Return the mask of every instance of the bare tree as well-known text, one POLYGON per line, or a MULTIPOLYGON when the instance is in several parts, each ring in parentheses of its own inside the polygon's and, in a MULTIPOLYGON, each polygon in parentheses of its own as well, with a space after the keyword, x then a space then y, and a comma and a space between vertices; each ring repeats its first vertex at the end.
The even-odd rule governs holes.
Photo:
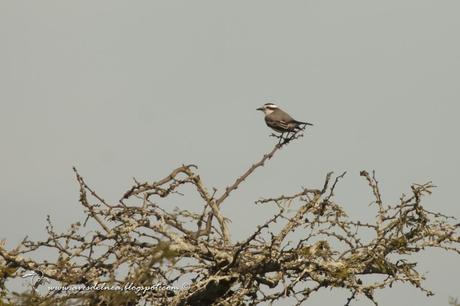
POLYGON ((452 296, 449 300, 449 304, 452 306, 460 306, 460 303, 457 298, 452 298, 452 296))
POLYGON ((408 195, 403 194, 398 203, 391 205, 383 202, 375 173, 360 172, 372 195, 375 218, 372 222, 356 221, 348 217, 344 209, 335 199, 335 188, 345 174, 334 176, 332 172, 326 175, 322 186, 302 189, 295 194, 257 200, 255 205, 273 205, 278 211, 240 242, 232 242, 229 220, 223 214, 221 208, 230 195, 257 169, 263 166, 281 149, 303 135, 296 133, 280 139, 272 150, 255 163, 220 194, 215 189, 210 191, 197 173, 195 165, 182 165, 160 180, 153 182, 137 182, 116 202, 109 202, 95 192, 74 168, 80 191, 80 202, 86 214, 86 221, 71 224, 67 232, 57 233, 49 217, 47 229, 48 237, 45 241, 32 241, 26 238, 15 248, 9 251, 0 243, 0 305, 221 305, 254 305, 292 299, 298 306, 322 288, 341 288, 350 291, 350 296, 343 304, 348 305, 359 296, 364 296, 377 305, 374 294, 377 290, 390 287, 397 282, 411 284, 430 297, 433 293, 421 285, 424 278, 412 256, 428 248, 436 248, 460 253, 458 227, 454 218, 426 209, 422 204, 423 198, 431 193, 434 187, 431 182, 411 185, 408 195), (168 207, 163 201, 184 190, 187 185, 195 189, 202 201, 201 210, 195 211, 168 207), (27 272, 39 277, 31 289, 20 294, 7 290, 7 282, 18 278, 27 272), (56 260, 42 261, 33 258, 34 252, 47 247, 55 253, 56 260), (44 280, 57 283, 61 286, 40 294, 36 288, 46 285, 44 280))

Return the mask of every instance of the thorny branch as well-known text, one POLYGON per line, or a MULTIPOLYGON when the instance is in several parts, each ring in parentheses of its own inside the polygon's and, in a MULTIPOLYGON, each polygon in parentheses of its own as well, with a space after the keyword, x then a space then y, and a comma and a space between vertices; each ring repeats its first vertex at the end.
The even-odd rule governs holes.
POLYGON ((286 299, 300 305, 319 290, 326 288, 343 288, 349 290, 350 296, 343 304, 348 305, 361 295, 375 304, 374 292, 398 283, 411 284, 430 296, 432 292, 423 287, 424 276, 417 270, 417 264, 410 257, 428 248, 437 248, 460 253, 458 230, 460 224, 453 218, 426 209, 422 204, 423 198, 431 193, 434 187, 431 183, 411 185, 410 195, 402 195, 398 204, 389 205, 384 202, 375 174, 362 171, 361 175, 369 186, 375 209, 375 219, 356 221, 350 218, 335 199, 336 189, 345 173, 335 177, 329 172, 319 188, 305 188, 292 195, 261 199, 255 202, 262 210, 264 205, 273 205, 279 210, 240 242, 231 243, 230 229, 221 210, 222 204, 241 183, 285 145, 302 135, 295 134, 280 140, 271 151, 254 164, 218 196, 209 192, 193 165, 183 165, 162 179, 152 183, 135 183, 116 204, 108 202, 91 189, 80 174, 74 169, 80 190, 80 202, 84 209, 87 219, 84 223, 76 222, 65 233, 57 233, 49 217, 47 229, 48 237, 45 241, 32 241, 26 238, 14 250, 7 250, 0 241, 0 302, 42 305, 234 305, 268 303, 286 299), (145 291, 117 290, 67 292, 62 290, 39 292, 34 289, 15 295, 9 293, 6 286, 8 281, 18 278, 28 271, 33 271, 62 286, 81 285, 129 286, 146 287, 160 284, 167 289, 145 291), (187 184, 193 186, 203 202, 196 211, 171 207, 166 200, 182 193, 187 184), (55 260, 41 261, 33 258, 34 253, 44 248, 52 249, 56 256, 55 260))

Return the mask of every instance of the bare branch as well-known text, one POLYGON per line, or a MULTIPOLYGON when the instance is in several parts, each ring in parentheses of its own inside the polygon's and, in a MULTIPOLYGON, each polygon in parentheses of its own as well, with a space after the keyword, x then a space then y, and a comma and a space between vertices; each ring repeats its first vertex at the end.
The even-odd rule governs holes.
POLYGON ((46 230, 47 238, 41 241, 31 241, 26 237, 15 249, 7 250, 4 242, 0 242, 0 304, 43 305, 242 305, 268 304, 290 298, 299 306, 320 290, 338 288, 349 290, 350 297, 343 303, 348 306, 357 298, 364 297, 377 306, 375 292, 400 283, 410 284, 429 296, 434 294, 423 286, 424 275, 419 272, 414 256, 426 249, 435 248, 460 254, 459 222, 455 218, 424 208, 423 201, 435 187, 431 182, 411 185, 408 195, 403 194, 398 203, 389 205, 384 202, 375 173, 361 172, 371 192, 376 210, 375 220, 366 222, 351 219, 336 198, 336 189, 346 172, 336 177, 330 171, 319 186, 304 188, 292 194, 258 200, 255 204, 274 205, 277 211, 239 242, 232 242, 230 224, 220 209, 222 204, 256 169, 262 167, 281 147, 302 136, 296 133, 286 136, 278 136, 279 141, 271 151, 254 164, 216 199, 216 190, 209 192, 193 165, 182 165, 163 178, 152 183, 135 182, 117 204, 111 204, 95 192, 74 168, 80 190, 80 202, 84 209, 87 221, 71 224, 66 232, 58 232, 48 216, 46 230), (200 205, 196 211, 169 206, 164 200, 175 194, 187 196, 184 187, 193 185, 192 192, 198 192, 200 205), (7 283, 24 275, 34 275, 32 271, 41 277, 28 291, 19 294, 9 293, 7 283), (41 293, 45 279, 63 286, 114 286, 121 290, 91 290, 69 291, 62 288, 41 293), (53 260, 40 260, 33 257, 45 248, 53 260))

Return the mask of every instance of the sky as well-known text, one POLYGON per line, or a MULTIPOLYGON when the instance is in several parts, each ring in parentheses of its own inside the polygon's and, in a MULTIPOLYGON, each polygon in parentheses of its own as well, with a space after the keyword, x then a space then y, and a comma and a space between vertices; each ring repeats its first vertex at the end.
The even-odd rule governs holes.
MULTIPOLYGON (((72 167, 76 166, 91 186, 107 199, 115 201, 134 183, 132 179, 152 181, 163 177, 181 164, 194 163, 207 186, 221 191, 272 148, 275 142, 256 107, 273 101, 297 119, 315 124, 303 138, 285 148, 247 180, 224 204, 223 211, 232 221, 230 227, 234 240, 242 240, 272 213, 272 208, 253 205, 258 198, 298 192, 301 188, 322 186, 326 172, 348 173, 336 190, 336 199, 353 218, 368 218, 375 213, 368 205, 372 197, 364 180, 358 175, 360 170, 376 171, 386 203, 396 203, 401 193, 410 193, 410 184, 431 181, 437 186, 434 194, 425 201, 427 208, 460 218, 457 189, 460 169, 459 119, 460 79, 459 1, 396 0, 378 1, 361 0, 285 1, 123 1, 113 0, 87 1, 10 1, 0 0, 0 239, 6 239, 9 247, 15 246, 26 234, 33 239, 45 238, 45 217, 49 214, 59 230, 83 217, 72 167)), ((436 250, 417 256, 420 269, 428 276, 424 285, 437 294, 429 299, 419 290, 403 285, 381 291, 376 296, 381 305, 447 305, 449 296, 459 296, 460 257, 436 250)), ((305 305, 343 305, 349 295, 339 290, 323 290, 308 301, 305 305)), ((362 298, 351 305, 371 305, 362 298)), ((176 206, 188 206, 185 200, 176 206)))

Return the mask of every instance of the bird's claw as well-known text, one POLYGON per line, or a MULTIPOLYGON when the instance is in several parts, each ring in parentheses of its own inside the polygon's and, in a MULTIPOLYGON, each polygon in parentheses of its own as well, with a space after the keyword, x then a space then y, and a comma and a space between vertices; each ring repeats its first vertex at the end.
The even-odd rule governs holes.
POLYGON ((305 129, 300 129, 298 130, 279 134, 275 134, 273 133, 268 136, 278 138, 278 144, 282 146, 288 143, 293 140, 304 136, 303 135, 302 133, 299 133, 305 129))

